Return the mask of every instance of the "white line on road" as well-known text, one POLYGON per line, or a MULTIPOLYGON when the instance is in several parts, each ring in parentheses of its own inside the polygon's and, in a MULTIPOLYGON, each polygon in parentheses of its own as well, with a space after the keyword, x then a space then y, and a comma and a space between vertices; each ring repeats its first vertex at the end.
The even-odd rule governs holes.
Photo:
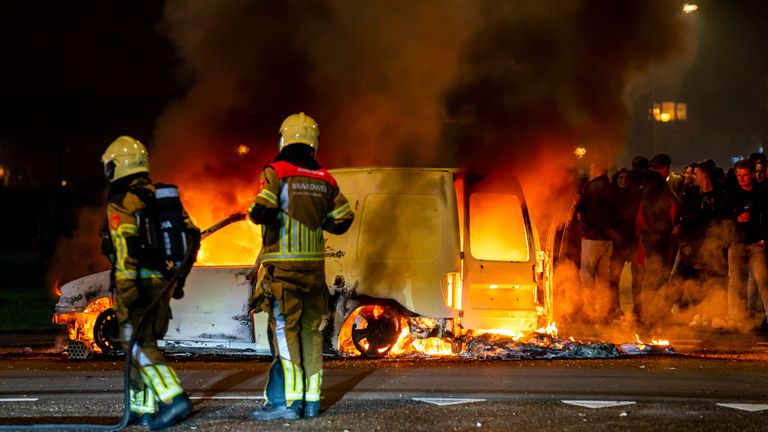
POLYGON ((411 399, 418 401, 429 403, 440 406, 454 405, 459 404, 479 402, 485 401, 485 399, 458 398, 427 398, 415 397, 411 399))
POLYGON ((584 400, 562 400, 561 402, 566 404, 584 407, 586 408, 595 409, 610 407, 622 406, 636 404, 636 402, 632 401, 606 401, 584 400))
POLYGON ((717 403, 717 405, 725 407, 744 411, 753 412, 757 412, 761 411, 768 410, 768 404, 756 404, 734 403, 717 403))
POLYGON ((36 401, 39 399, 37 398, 0 398, 0 402, 27 402, 36 401))

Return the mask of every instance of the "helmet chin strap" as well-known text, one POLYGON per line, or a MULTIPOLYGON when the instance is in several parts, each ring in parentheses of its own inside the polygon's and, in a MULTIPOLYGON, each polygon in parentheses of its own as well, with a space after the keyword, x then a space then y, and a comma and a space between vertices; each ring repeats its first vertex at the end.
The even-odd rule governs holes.
POLYGON ((112 181, 114 177, 116 165, 114 161, 111 160, 104 164, 104 170, 105 176, 107 180, 112 181))

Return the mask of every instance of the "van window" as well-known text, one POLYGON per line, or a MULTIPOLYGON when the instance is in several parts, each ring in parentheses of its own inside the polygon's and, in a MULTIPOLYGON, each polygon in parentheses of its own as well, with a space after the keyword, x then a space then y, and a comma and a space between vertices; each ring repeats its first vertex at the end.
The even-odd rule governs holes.
POLYGON ((358 253, 361 258, 369 261, 432 260, 436 258, 441 246, 441 218, 438 199, 431 195, 372 194, 365 197, 358 248, 358 253))
POLYGON ((528 235, 519 198, 515 195, 495 193, 472 193, 470 196, 469 223, 470 247, 472 256, 476 259, 480 260, 525 262, 529 260, 528 235))

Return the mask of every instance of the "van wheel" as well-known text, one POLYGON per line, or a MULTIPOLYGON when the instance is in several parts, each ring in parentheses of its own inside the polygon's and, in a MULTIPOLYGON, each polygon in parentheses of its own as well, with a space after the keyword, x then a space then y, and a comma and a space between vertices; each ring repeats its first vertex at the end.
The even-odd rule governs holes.
POLYGON ((351 335, 354 346, 360 352, 362 357, 374 358, 386 356, 396 343, 400 332, 400 317, 398 313, 391 309, 383 306, 375 305, 367 305, 360 308, 358 314, 353 322, 351 335))
POLYGON ((101 350, 103 354, 111 354, 116 352, 120 346, 119 335, 119 329, 117 319, 115 312, 112 308, 108 308, 100 313, 94 323, 94 342, 101 350))

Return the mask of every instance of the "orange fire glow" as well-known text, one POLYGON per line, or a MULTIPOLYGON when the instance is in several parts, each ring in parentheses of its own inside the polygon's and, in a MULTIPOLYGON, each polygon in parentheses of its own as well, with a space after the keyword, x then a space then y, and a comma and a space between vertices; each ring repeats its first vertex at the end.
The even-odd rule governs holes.
POLYGON ((112 298, 104 297, 106 298, 100 298, 90 303, 82 313, 71 313, 54 315, 54 324, 66 324, 68 328, 68 336, 70 340, 84 342, 91 347, 94 352, 100 353, 101 349, 96 344, 94 340, 94 327, 97 317, 105 310, 111 308, 113 303, 112 298))
POLYGON ((553 337, 557 337, 558 333, 558 329, 555 323, 556 322, 551 322, 545 327, 540 328, 535 331, 536 333, 549 335, 553 337))
MULTIPOLYGON (((669 346, 670 344, 669 340, 663 339, 658 339, 652 338, 650 345, 661 346, 669 346)), ((642 345, 647 345, 646 343, 642 341, 638 334, 635 334, 637 342, 642 345)))
POLYGON ((207 237, 201 244, 195 266, 233 266, 237 265, 250 266, 254 265, 260 249, 261 237, 261 227, 248 221, 234 223, 207 237))
POLYGON ((520 202, 518 196, 495 193, 475 193, 470 196, 470 246, 472 255, 479 259, 484 259, 500 261, 528 261, 528 240, 520 202))
MULTIPOLYGON (((196 265, 204 266, 254 265, 261 243, 261 228, 247 220, 228 225, 204 239, 199 250, 196 265)), ((244 212, 252 202, 258 189, 257 185, 233 188, 227 196, 222 195, 213 185, 210 189, 198 185, 194 188, 183 189, 183 200, 185 208, 197 226, 204 229, 237 212, 244 212)))

